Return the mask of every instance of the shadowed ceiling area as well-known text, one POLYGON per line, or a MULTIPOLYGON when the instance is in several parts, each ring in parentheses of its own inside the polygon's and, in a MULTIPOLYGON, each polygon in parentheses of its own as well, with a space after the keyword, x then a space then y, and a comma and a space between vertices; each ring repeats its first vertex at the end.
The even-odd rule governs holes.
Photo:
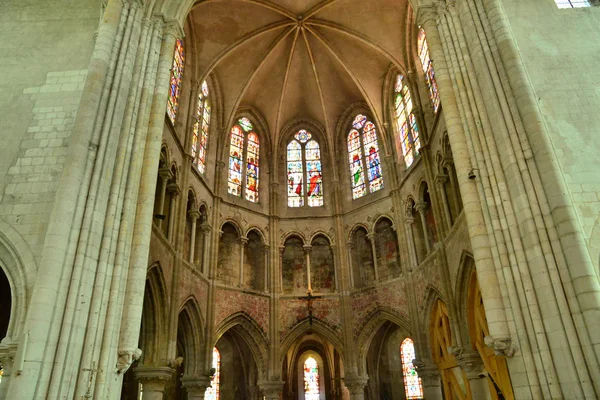
POLYGON ((231 124, 239 107, 253 106, 266 120, 274 147, 278 143, 280 131, 288 122, 300 118, 312 119, 322 125, 333 149, 333 133, 340 117, 351 104, 361 102, 368 105, 376 121, 381 123, 383 114, 382 85, 391 65, 405 71, 408 2, 401 0, 280 0, 276 2, 231 0, 207 0, 197 2, 191 11, 190 20, 195 47, 193 56, 198 75, 203 78, 212 72, 216 75, 223 95, 224 121, 227 127, 231 124))

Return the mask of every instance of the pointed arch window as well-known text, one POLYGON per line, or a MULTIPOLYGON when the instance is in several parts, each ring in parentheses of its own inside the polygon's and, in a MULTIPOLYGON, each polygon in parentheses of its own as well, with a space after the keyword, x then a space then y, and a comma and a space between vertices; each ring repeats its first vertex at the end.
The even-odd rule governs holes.
POLYGON ((311 134, 305 130, 300 130, 295 134, 294 139, 289 142, 287 149, 288 207, 302 207, 307 203, 309 207, 316 207, 323 206, 323 194, 322 169, 319 144, 313 139, 311 134))
POLYGON ((167 113, 172 124, 175 123, 179 102, 185 57, 184 47, 181 39, 177 39, 176 41, 171 72, 169 95, 167 106, 167 113))
POLYGON ((211 379, 211 386, 206 389, 204 400, 219 400, 220 398, 220 354, 217 348, 215 346, 213 349, 212 368, 214 368, 215 372, 211 379))
POLYGON ((312 357, 308 357, 304 364, 304 386, 305 400, 320 400, 319 372, 318 365, 316 359, 312 357))
POLYGON ((428 88, 430 100, 435 114, 439 110, 440 101, 433 63, 430 57, 425 30, 421 27, 418 34, 418 54, 426 80, 428 88))
POLYGON ((411 166, 421 147, 417 122, 413 110, 413 104, 409 88, 403 75, 398 74, 396 79, 394 100, 395 114, 398 136, 397 138, 398 150, 401 151, 407 167, 411 166))
POLYGON ((209 90, 207 82, 205 81, 201 84, 201 89, 198 98, 198 103, 196 113, 196 122, 193 127, 192 150, 192 156, 199 172, 203 174, 206 168, 206 151, 211 115, 211 109, 209 97, 209 90))
POLYGON ((244 117, 239 119, 237 124, 232 127, 231 131, 230 146, 228 186, 228 193, 240 197, 245 193, 245 199, 254 203, 258 203, 259 173, 259 163, 260 143, 258 135, 254 131, 251 121, 248 118, 244 117))
POLYGON ((355 118, 352 124, 352 128, 348 135, 347 140, 349 163, 352 187, 353 199, 359 198, 370 192, 372 193, 381 189, 384 187, 377 138, 377 132, 374 123, 368 120, 366 116, 359 114, 355 118), (366 176, 364 169, 366 163, 367 171, 366 176))
POLYGON ((414 366, 413 361, 415 357, 414 341, 410 338, 406 338, 402 343, 400 348, 405 391, 406 399, 409 400, 422 399, 424 395, 421 378, 418 375, 414 366))

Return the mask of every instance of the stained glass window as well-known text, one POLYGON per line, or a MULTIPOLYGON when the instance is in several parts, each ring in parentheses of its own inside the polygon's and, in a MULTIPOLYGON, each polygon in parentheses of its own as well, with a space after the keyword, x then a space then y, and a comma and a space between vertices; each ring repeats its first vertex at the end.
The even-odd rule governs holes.
POLYGON ((428 46, 424 29, 421 28, 418 35, 418 54, 426 80, 429 92, 429 96, 433 107, 434 112, 437 112, 440 102, 436 79, 432 61, 430 58, 428 46))
POLYGON ((397 151, 403 155, 407 167, 409 167, 413 162, 420 149, 420 143, 418 127, 415 116, 413 112, 413 105, 409 89, 402 74, 398 74, 396 79, 394 99, 395 115, 398 135, 397 138, 397 151))
POLYGON ((412 339, 406 338, 402 343, 400 348, 405 390, 406 398, 407 400, 422 399, 424 395, 421 379, 418 375, 412 361, 415 359, 415 354, 414 343, 412 339))
POLYGON ((323 197, 322 166, 320 158, 320 148, 318 143, 313 139, 311 134, 305 130, 301 130, 296 133, 293 140, 288 144, 287 151, 288 204, 289 207, 303 207, 307 202, 310 207, 323 206, 323 197))
POLYGON ((319 374, 317 362, 313 357, 308 357, 304 364, 304 386, 305 400, 320 400, 319 374))
POLYGON ((205 173, 206 149, 209 130, 211 113, 211 108, 209 100, 209 90, 206 80, 201 84, 201 89, 198 98, 198 102, 196 116, 196 122, 193 127, 192 148, 192 156, 200 173, 205 173))
POLYGON ((347 140, 353 199, 360 198, 366 194, 368 184, 368 192, 374 192, 383 188, 383 180, 381 172, 381 165, 375 125, 363 115, 359 114, 354 120, 352 125, 353 129, 349 133, 347 140), (364 168, 365 163, 367 170, 366 180, 364 168))
POLYGON ((258 202, 259 174, 259 163, 260 143, 258 135, 253 131, 253 127, 249 119, 244 117, 238 120, 238 123, 232 127, 231 131, 229 160, 228 193, 242 198, 242 186, 244 182, 245 196, 246 200, 253 202, 258 202), (242 167, 245 161, 245 168, 242 167))
POLYGON ((171 72, 169 95, 167 107, 167 113, 171 121, 174 125, 179 102, 179 101, 185 56, 182 40, 178 39, 176 41, 171 72))
POLYGON ((213 349, 212 368, 216 369, 211 381, 211 386, 206 389, 204 400, 219 400, 220 396, 220 354, 217 348, 215 346, 213 349))
POLYGON ((559 8, 575 8, 590 7, 591 5, 590 1, 588 0, 555 0, 558 7, 559 8))

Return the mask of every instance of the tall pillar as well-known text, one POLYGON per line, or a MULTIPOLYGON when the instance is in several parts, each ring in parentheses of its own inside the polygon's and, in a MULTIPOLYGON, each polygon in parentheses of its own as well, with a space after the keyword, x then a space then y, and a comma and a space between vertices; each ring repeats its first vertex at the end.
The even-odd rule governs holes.
POLYGON ((196 247, 196 231, 197 221, 200 216, 199 211, 195 210, 190 210, 188 213, 188 217, 191 219, 192 223, 191 227, 191 231, 189 255, 189 263, 194 264, 195 253, 196 247))
POLYGON ((427 361, 427 362, 416 360, 412 360, 417 370, 418 375, 422 382, 424 394, 424 398, 427 400, 443 400, 442 385, 440 377, 440 373, 437 366, 431 362, 427 361))
MULTIPOLYGON (((161 185, 159 197, 159 205, 158 210, 160 215, 164 217, 164 208, 168 182, 172 178, 172 174, 169 168, 164 167, 159 170, 158 176, 159 175, 161 179, 161 185)), ((162 228, 163 220, 164 218, 160 217, 157 224, 159 228, 162 228)))
POLYGON ((442 174, 437 174, 435 177, 435 181, 438 186, 439 191, 441 194, 446 224, 448 232, 452 228, 453 222, 447 193, 445 189, 445 185, 449 178, 448 175, 442 174))
POLYGON ((492 400, 487 376, 481 356, 476 352, 470 351, 467 353, 460 354, 456 359, 459 366, 465 373, 467 377, 473 399, 492 400))
POLYGON ((174 373, 173 369, 169 367, 147 366, 139 366, 134 371, 134 377, 142 384, 143 400, 163 400, 166 383, 170 380, 174 373))
POLYGON ((248 242, 248 238, 244 237, 240 237, 240 255, 239 276, 239 287, 244 287, 244 265, 245 247, 248 242))
POLYGON ((373 256, 373 260, 374 276, 375 282, 379 282, 378 262, 377 253, 376 249, 375 234, 374 232, 371 232, 367 234, 367 238, 369 239, 373 256))
POLYGON ((187 376, 187 375, 182 378, 182 386, 186 389, 187 395, 187 400, 204 400, 205 395, 206 391, 211 385, 211 381, 210 377, 206 376, 187 376))
POLYGON ((268 283, 269 281, 269 273, 270 267, 269 263, 270 253, 270 246, 266 244, 262 246, 264 254, 264 282, 263 289, 265 293, 268 293, 269 289, 270 288, 268 283))
POLYGON ((355 287, 354 282, 353 260, 352 259, 352 251, 354 244, 355 243, 350 240, 346 242, 348 265, 349 273, 350 287, 353 288, 355 287))
POLYGON ((208 240, 210 237, 210 233, 212 229, 208 223, 202 223, 201 228, 203 235, 203 239, 202 246, 203 248, 201 264, 200 268, 202 273, 208 274, 208 268, 207 268, 209 260, 208 255, 209 257, 209 251, 210 241, 208 240))
POLYGON ((304 244, 303 249, 305 253, 307 270, 308 291, 312 292, 311 275, 310 254, 312 247, 311 245, 305 245, 304 244))
POLYGON ((347 375, 343 378, 345 386, 347 387, 350 392, 350 400, 364 400, 364 389, 368 381, 368 377, 364 376, 357 376, 359 375, 351 376, 347 375))
POLYGON ((172 183, 167 186, 167 190, 171 197, 170 209, 169 214, 169 220, 167 233, 167 237, 171 242, 175 242, 173 236, 175 223, 176 207, 176 200, 181 191, 177 183, 172 183))
POLYGON ((407 239, 408 244, 409 256, 411 268, 418 266, 418 259, 415 244, 413 232, 412 228, 415 219, 411 216, 406 216, 404 220, 405 227, 407 239))

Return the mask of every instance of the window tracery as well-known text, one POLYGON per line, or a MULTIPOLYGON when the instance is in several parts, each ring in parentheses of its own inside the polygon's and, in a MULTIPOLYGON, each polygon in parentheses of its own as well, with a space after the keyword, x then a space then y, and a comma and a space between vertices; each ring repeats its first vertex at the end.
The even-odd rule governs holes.
POLYGON ((211 107, 209 97, 209 90, 207 82, 205 81, 201 84, 196 113, 196 122, 193 127, 192 148, 192 156, 199 172, 203 174, 206 168, 206 150, 210 124, 211 114, 211 107))
POLYGON ((425 30, 421 27, 418 34, 418 54, 426 80, 428 88, 430 100, 433 108, 434 113, 438 111, 440 103, 440 101, 433 63, 430 57, 425 30))
POLYGON ((169 95, 167 106, 167 113, 172 124, 175 123, 179 102, 185 57, 184 47, 181 39, 177 39, 176 41, 171 72, 169 95))
POLYGON ((415 354, 414 343, 411 338, 406 338, 402 343, 400 348, 404 383, 406 398, 408 400, 422 399, 424 395, 421 378, 417 374, 413 361, 416 357, 415 354))
POLYGON ((410 92, 403 75, 398 74, 396 80, 395 85, 394 106, 398 137, 397 138, 397 147, 399 154, 401 150, 407 167, 411 166, 421 147, 417 122, 416 118, 413 112, 413 104, 410 92))
POLYGON ((215 346, 213 349, 212 367, 215 371, 211 379, 211 386, 206 389, 205 396, 205 400, 219 400, 220 398, 220 354, 217 348, 215 346))
POLYGON ((349 163, 352 187, 353 199, 360 198, 369 192, 372 193, 381 189, 384 187, 377 138, 377 132, 374 123, 368 120, 366 116, 358 114, 355 118, 352 124, 352 128, 347 138, 347 144, 349 156, 349 163), (364 166, 365 162, 367 167, 367 173, 365 177, 364 166))
POLYGON ((228 193, 241 198, 244 190, 246 200, 257 204, 259 197, 259 164, 260 142, 258 135, 254 132, 252 124, 248 118, 242 116, 231 130, 229 160, 228 193), (245 164, 245 169, 241 166, 245 164))
POLYGON ((311 134, 305 130, 300 130, 295 135, 293 140, 288 143, 287 151, 288 207, 302 207, 307 203, 309 207, 318 207, 323 205, 322 169, 319 144, 313 139, 311 134))

